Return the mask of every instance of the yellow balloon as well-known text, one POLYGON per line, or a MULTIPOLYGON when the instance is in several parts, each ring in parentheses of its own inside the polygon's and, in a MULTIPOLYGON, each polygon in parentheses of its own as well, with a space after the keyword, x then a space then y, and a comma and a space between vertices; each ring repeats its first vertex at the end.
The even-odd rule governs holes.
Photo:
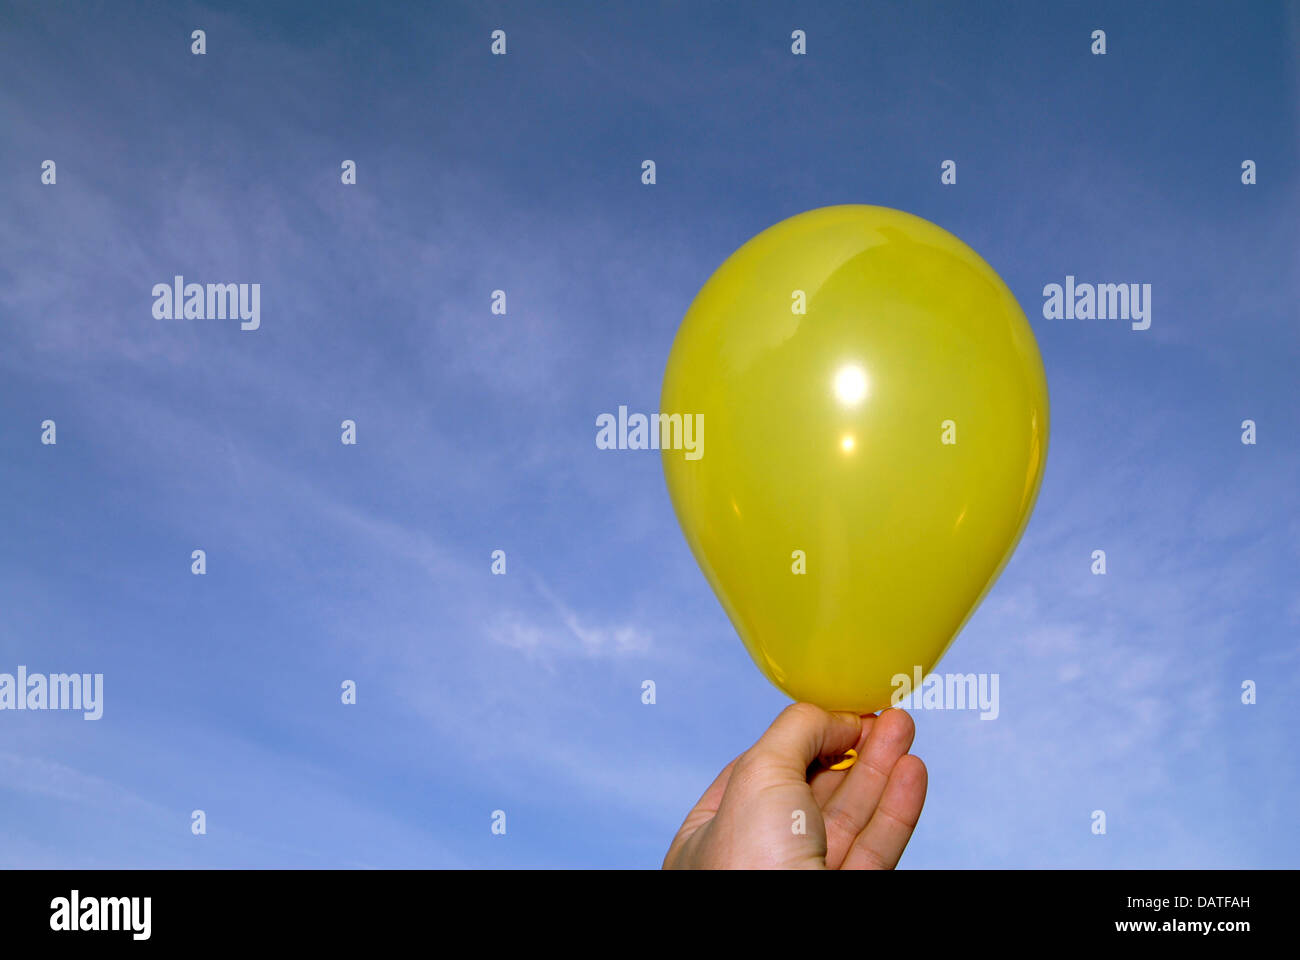
POLYGON ((671 499, 690 548, 756 664, 786 695, 830 709, 868 713, 890 706, 897 675, 926 674, 936 665, 1009 560, 1033 509, 1047 457, 1049 409, 1045 374, 1033 332, 1008 286, 973 249, 927 220, 882 206, 841 205, 804 212, 764 230, 731 255, 706 282, 687 311, 672 347, 662 386, 661 414, 703 415, 694 453, 680 442, 675 419, 661 420, 663 465, 671 499))

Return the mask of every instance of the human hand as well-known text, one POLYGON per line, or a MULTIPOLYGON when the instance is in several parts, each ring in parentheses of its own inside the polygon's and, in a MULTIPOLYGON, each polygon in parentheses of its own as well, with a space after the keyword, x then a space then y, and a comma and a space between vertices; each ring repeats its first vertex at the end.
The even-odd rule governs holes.
POLYGON ((921 813, 927 786, 927 772, 922 760, 908 753, 915 731, 911 717, 899 708, 861 717, 848 713, 830 713, 808 703, 796 703, 785 709, 751 748, 727 765, 685 819, 664 860, 664 869, 788 868, 821 869, 891 869, 896 866, 921 813), (845 770, 829 770, 851 748, 858 752, 857 763, 845 770))

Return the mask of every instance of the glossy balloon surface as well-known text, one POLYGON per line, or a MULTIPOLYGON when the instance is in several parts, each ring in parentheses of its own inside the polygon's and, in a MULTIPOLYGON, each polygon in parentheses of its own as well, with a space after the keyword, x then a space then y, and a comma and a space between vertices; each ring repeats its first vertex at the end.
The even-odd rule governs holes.
POLYGON ((693 554, 760 670, 791 698, 866 713, 890 706, 896 675, 932 670, 1004 567, 1030 518, 1046 462, 1049 427, 1048 385, 1032 330, 1010 290, 982 258, 954 236, 924 219, 883 207, 848 205, 816 209, 778 223, 747 242, 718 268, 689 307, 671 349, 662 388, 661 414, 703 415, 702 456, 690 460, 681 448, 661 452, 670 497, 693 554))

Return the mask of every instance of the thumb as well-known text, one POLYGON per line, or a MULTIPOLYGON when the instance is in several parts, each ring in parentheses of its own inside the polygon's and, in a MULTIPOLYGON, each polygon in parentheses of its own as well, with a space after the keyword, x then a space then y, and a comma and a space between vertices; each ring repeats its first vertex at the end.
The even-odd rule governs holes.
POLYGON ((805 781, 808 767, 820 757, 838 759, 859 741, 863 718, 853 713, 831 713, 810 703, 795 703, 783 710, 769 728, 747 753, 743 761, 751 773, 757 769, 805 781))

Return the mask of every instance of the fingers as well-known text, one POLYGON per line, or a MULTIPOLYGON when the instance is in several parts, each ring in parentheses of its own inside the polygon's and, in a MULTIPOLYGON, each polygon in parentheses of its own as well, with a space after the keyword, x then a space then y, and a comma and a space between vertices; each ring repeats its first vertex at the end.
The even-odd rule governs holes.
POLYGON ((797 703, 785 709, 752 748, 739 759, 733 783, 739 778, 746 784, 754 783, 760 786, 770 783, 796 781, 801 784, 805 783, 809 766, 820 757, 839 758, 860 739, 862 723, 860 716, 849 713, 830 713, 811 704, 797 703))
POLYGON ((864 830, 856 837, 841 865, 841 869, 891 869, 895 867, 910 838, 918 820, 925 800, 928 778, 924 763, 917 756, 907 755, 900 758, 894 766, 879 802, 864 830))
POLYGON ((891 709, 882 712, 874 721, 855 765, 845 772, 844 777, 821 808, 827 835, 827 865, 833 869, 840 866, 855 841, 868 824, 886 792, 891 775, 900 759, 906 755, 914 739, 915 727, 911 717, 903 710, 891 709))
MULTIPOLYGON (((809 783, 819 808, 824 807, 834 792, 853 769, 843 770, 832 770, 826 766, 818 766, 809 777, 809 783)), ((862 732, 857 743, 852 746, 858 754, 862 753, 866 741, 876 717, 873 713, 861 717, 862 732)))

